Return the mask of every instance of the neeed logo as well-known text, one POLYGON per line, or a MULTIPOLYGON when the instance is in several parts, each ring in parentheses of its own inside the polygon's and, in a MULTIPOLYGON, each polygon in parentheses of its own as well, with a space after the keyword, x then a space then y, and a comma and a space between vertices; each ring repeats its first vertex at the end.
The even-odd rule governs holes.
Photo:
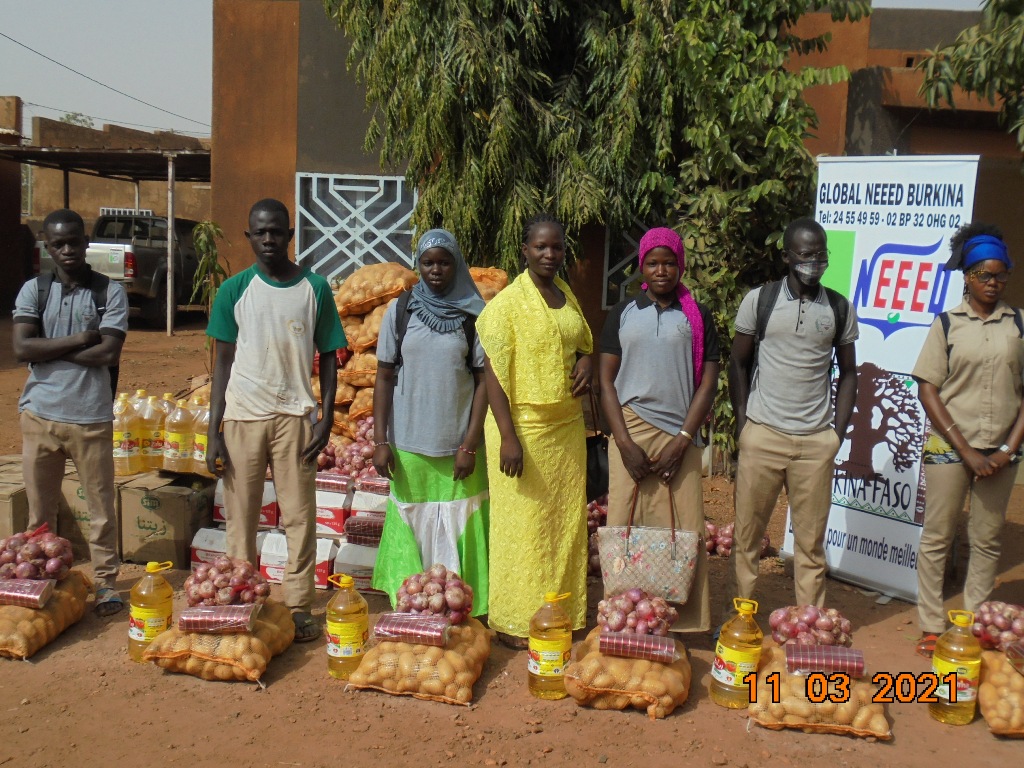
POLYGON ((952 273, 943 269, 944 259, 936 256, 943 242, 941 238, 933 244, 921 246, 894 243, 881 245, 870 258, 861 263, 853 296, 859 322, 876 327, 887 337, 899 330, 912 327, 928 327, 936 315, 943 311, 952 273))

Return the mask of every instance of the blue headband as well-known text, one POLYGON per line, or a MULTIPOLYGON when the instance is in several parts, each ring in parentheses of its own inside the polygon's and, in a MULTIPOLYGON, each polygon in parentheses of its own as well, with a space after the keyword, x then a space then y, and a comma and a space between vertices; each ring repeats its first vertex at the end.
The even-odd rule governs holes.
POLYGON ((1002 240, 991 235, 978 235, 966 241, 962 248, 962 266, 965 271, 974 265, 987 260, 998 260, 1005 264, 1007 268, 1011 269, 1013 265, 1008 256, 1007 246, 1002 240))

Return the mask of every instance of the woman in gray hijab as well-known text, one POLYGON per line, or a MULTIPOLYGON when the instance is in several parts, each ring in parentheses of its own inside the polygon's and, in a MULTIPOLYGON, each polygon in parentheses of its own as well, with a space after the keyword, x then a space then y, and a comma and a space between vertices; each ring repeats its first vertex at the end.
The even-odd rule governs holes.
POLYGON ((453 234, 436 228, 421 236, 415 257, 421 280, 389 306, 382 321, 377 349, 378 366, 374 392, 374 466, 379 474, 392 480, 382 539, 374 570, 373 587, 386 592, 397 609, 421 608, 411 602, 427 596, 402 597, 411 604, 398 604, 397 591, 405 578, 438 562, 459 573, 473 593, 471 616, 487 613, 488 577, 487 541, 489 504, 485 462, 481 452, 483 424, 487 403, 483 380, 484 354, 475 332, 475 320, 485 306, 453 234))

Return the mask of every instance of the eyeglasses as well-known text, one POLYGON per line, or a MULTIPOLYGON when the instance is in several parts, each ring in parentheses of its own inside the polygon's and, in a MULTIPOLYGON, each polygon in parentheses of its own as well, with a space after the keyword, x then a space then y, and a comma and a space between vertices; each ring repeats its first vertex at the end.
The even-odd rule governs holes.
POLYGON ((988 283, 994 279, 1000 284, 1006 284, 1008 281, 1010 276, 1010 272, 1006 271, 998 273, 993 273, 985 271, 972 271, 967 274, 979 282, 984 284, 988 283))
POLYGON ((800 259, 815 261, 827 261, 830 256, 830 250, 824 250, 816 252, 802 253, 791 250, 787 250, 786 252, 800 259))

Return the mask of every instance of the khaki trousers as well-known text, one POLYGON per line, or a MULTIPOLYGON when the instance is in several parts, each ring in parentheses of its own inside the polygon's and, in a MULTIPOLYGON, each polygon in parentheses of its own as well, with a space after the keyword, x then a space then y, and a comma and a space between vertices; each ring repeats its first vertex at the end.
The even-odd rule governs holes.
POLYGON ((841 443, 832 427, 810 435, 790 435, 748 420, 739 438, 740 451, 735 484, 736 518, 727 597, 728 605, 727 615, 732 614, 732 597, 754 598, 762 540, 783 485, 788 493, 794 537, 794 566, 796 601, 798 605, 812 604, 820 607, 824 606, 826 566, 824 540, 829 512, 834 471, 834 459, 841 443))
POLYGON ((23 472, 29 507, 29 529, 47 522, 52 532, 57 532, 57 516, 62 494, 62 483, 66 460, 70 458, 75 464, 88 507, 91 521, 89 541, 91 559, 98 588, 114 588, 119 566, 117 554, 118 526, 115 504, 112 421, 85 425, 50 421, 23 410, 20 419, 23 442, 23 472))
POLYGON ((981 603, 988 600, 996 578, 1001 547, 1000 536, 1015 479, 1016 467, 1008 466, 991 477, 973 480, 962 463, 937 465, 925 464, 926 508, 918 555, 918 609, 920 630, 941 635, 947 627, 947 619, 943 604, 943 584, 946 560, 969 492, 970 498, 968 529, 970 555, 963 597, 965 609, 974 612, 981 603))
MULTIPOLYGON (((682 632, 697 632, 710 630, 710 592, 708 584, 708 556, 703 544, 704 525, 701 448, 691 444, 684 453, 680 467, 668 487, 651 474, 641 481, 634 521, 635 525, 670 528, 669 494, 674 499, 677 515, 676 525, 681 530, 696 531, 703 538, 698 554, 694 580, 688 600, 684 605, 676 605, 680 616, 670 629, 682 632)), ((609 439, 609 480, 608 525, 623 526, 627 523, 635 483, 626 470, 614 439, 609 439)), ((630 437, 651 457, 658 455, 675 437, 643 421, 628 408, 623 408, 623 414, 630 437)))
POLYGON ((315 499, 316 463, 305 464, 301 460, 301 451, 309 442, 312 427, 308 417, 279 415, 265 420, 249 422, 224 420, 222 428, 228 459, 223 476, 228 556, 257 562, 256 537, 268 461, 272 471, 282 525, 287 541, 288 561, 282 581, 285 604, 293 611, 310 611, 314 593, 316 504, 315 499))

